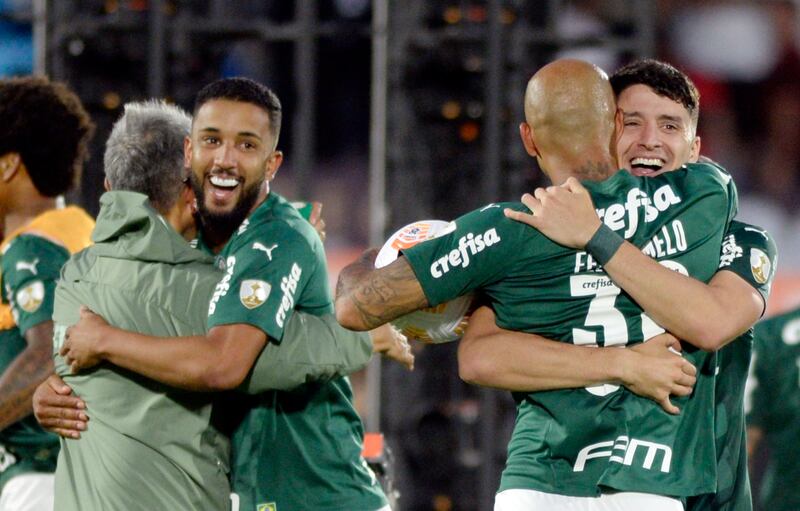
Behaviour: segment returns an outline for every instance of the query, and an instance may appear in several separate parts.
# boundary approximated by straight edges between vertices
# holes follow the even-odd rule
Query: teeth
[[[631,160],[631,165],[638,165],[662,168],[664,161],[658,158],[646,158],[638,157],[640,158],[635,158]]]
[[[209,180],[214,186],[226,188],[233,188],[238,185],[238,180],[233,178],[224,178],[217,176],[211,176]]]

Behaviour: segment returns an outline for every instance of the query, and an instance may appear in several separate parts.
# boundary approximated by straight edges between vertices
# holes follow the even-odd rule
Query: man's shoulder
[[[733,180],[731,174],[723,167],[711,161],[701,161],[703,162],[687,163],[675,171],[662,175],[675,180],[681,180],[691,185],[700,186],[706,185],[719,186],[726,188],[733,184]]]
[[[774,244],[773,238],[768,231],[758,226],[736,220],[732,220],[727,233],[735,235],[737,239],[748,240],[752,240],[756,242],[761,242],[765,244]]]
[[[57,269],[68,259],[70,254],[65,247],[47,238],[33,234],[22,234],[10,242],[2,256],[2,271],[4,275],[10,275],[22,271],[26,271],[34,275],[40,274],[47,269]]]
[[[2,254],[3,258],[10,257],[8,258],[23,257],[31,254],[56,252],[65,254],[65,258],[69,256],[69,251],[60,243],[47,237],[41,236],[35,233],[24,233],[11,240]]]
[[[238,231],[235,237],[226,248],[227,255],[237,257],[246,256],[254,251],[259,251],[267,254],[268,259],[272,260],[273,252],[280,248],[280,252],[289,248],[295,256],[302,252],[313,252],[314,241],[311,235],[316,233],[306,233],[284,221],[279,219],[271,219],[259,222],[251,222]]]
[[[315,230],[288,202],[272,204],[269,208],[259,207],[256,212],[244,221],[234,235],[227,250],[228,255],[237,255],[245,254],[253,250],[259,250],[269,252],[279,246],[287,248],[291,247],[295,251],[306,249],[313,253],[321,248],[321,242]]]
[[[434,238],[439,239],[440,243],[457,245],[470,244],[475,240],[480,240],[479,244],[494,245],[503,240],[503,246],[522,241],[528,242],[532,239],[537,238],[547,239],[537,230],[524,223],[513,220],[505,216],[504,209],[510,209],[526,213],[531,212],[522,202],[495,202],[475,209],[453,220],[445,227],[437,232]],[[412,250],[417,246],[424,245],[421,243],[410,249]]]
[[[530,209],[521,202],[509,201],[511,202],[498,202],[490,203],[475,209],[463,215],[455,220],[454,224],[461,226],[477,226],[498,227],[504,229],[518,229],[529,228],[526,224],[515,221],[505,216],[504,210],[509,209],[526,213],[531,213]]]

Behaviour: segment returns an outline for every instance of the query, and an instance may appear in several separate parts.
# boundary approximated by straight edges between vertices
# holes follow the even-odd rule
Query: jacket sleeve
[[[250,394],[255,394],[269,390],[289,390],[309,381],[328,380],[355,372],[365,367],[372,354],[372,344],[369,334],[365,332],[354,332],[341,327],[332,314],[316,316],[296,310],[287,323],[283,342],[278,345],[268,342],[256,361],[252,370],[240,387],[240,391]]]

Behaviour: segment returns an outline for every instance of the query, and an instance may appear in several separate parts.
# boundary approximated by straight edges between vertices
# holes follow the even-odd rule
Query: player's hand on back
[[[80,438],[81,432],[86,430],[88,418],[85,403],[72,393],[72,389],[57,375],[52,375],[39,385],[33,395],[33,409],[35,417],[43,428],[64,437],[76,439]]]
[[[67,329],[64,343],[59,353],[70,367],[73,374],[81,370],[93,367],[102,361],[99,347],[104,335],[104,329],[110,326],[103,318],[84,306],[81,306],[79,322]]]
[[[505,216],[536,228],[553,241],[571,248],[583,249],[601,224],[588,191],[574,178],[570,178],[562,185],[536,189],[533,194],[524,194],[521,201],[531,210],[530,214],[509,209],[504,210]]]
[[[635,356],[628,358],[629,362],[625,370],[624,385],[633,392],[641,396],[649,398],[660,404],[663,409],[669,413],[676,414],[680,412],[679,408],[670,402],[670,396],[685,396],[690,394],[696,381],[696,368],[679,354],[680,342],[672,335],[664,333],[628,349]]]
[[[402,365],[409,370],[413,370],[414,366],[414,357],[410,346],[406,337],[390,324],[387,323],[374,329],[369,332],[373,343],[373,353],[380,353],[381,355]]]

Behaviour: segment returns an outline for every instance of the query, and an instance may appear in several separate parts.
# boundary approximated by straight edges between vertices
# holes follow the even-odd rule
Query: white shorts
[[[643,510],[652,511],[683,511],[684,507],[679,499],[657,495],[632,492],[622,492],[602,494],[598,497],[575,497],[541,492],[536,490],[510,489],[496,494],[494,511],[639,511]]]
[[[54,473],[25,473],[10,479],[4,486],[0,498],[0,511],[52,511],[54,507]]]

